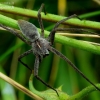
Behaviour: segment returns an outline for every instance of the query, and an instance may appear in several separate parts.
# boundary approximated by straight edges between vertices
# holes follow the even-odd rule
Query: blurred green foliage
[[[43,60],[40,65],[39,72],[39,76],[46,82],[52,86],[56,88],[62,85],[63,85],[62,89],[70,95],[77,93],[90,84],[77,73],[64,61],[57,56],[56,56],[51,53],[50,54],[50,55]],[[28,83],[31,72],[25,67],[20,63],[19,63],[17,59],[19,55],[26,51],[30,49],[30,47],[12,34],[6,31],[0,30],[0,57],[3,57],[5,53],[9,51],[9,52],[0,62],[0,68],[1,66],[3,72],[7,74],[7,76],[8,76],[24,86],[28,88]],[[68,16],[73,14],[82,15],[87,14],[94,11],[98,11],[100,9],[100,5],[99,5],[95,2],[91,0],[84,1],[80,0],[61,0],[63,1],[57,0],[7,0],[0,0],[0,3],[18,7],[30,9],[37,10],[39,9],[42,3],[44,2],[47,13],[50,13],[59,15]],[[57,49],[65,55],[93,82],[96,83],[100,82],[100,77],[99,79],[100,71],[100,56],[89,52],[74,48],[67,46],[62,45],[58,43],[55,43],[54,46]],[[10,97],[14,97],[18,100],[26,100],[30,99],[31,100],[31,98],[26,95],[18,90],[14,89],[13,94],[12,96],[6,98],[6,95],[9,95],[3,92],[3,88],[1,88],[0,100],[9,100]],[[37,19],[27,18],[16,15],[5,13],[1,13],[0,11],[0,13],[10,17],[17,20],[18,19],[26,19],[28,20],[38,27],[39,27],[38,21]],[[35,55],[31,54],[24,58],[23,57],[23,62],[27,63],[32,69],[34,67],[34,63]],[[90,100],[99,100],[100,98],[100,92],[93,92],[83,99]],[[35,79],[34,80],[34,85],[37,90],[42,91],[46,89],[47,87],[42,84],[42,83]],[[50,31],[52,27],[55,23],[50,22],[46,21],[43,21],[44,25],[44,28],[49,30]],[[95,21],[100,21],[100,14],[98,15],[94,15],[87,18],[83,16],[83,19],[93,20]],[[100,40],[96,38],[87,38],[83,37],[85,38],[75,38],[78,39],[87,40],[89,41],[100,42]],[[65,6],[65,12],[62,13],[63,6]],[[61,26],[64,27],[71,27],[69,26]],[[8,87],[11,89],[14,87]],[[6,89],[6,84],[5,87]]]

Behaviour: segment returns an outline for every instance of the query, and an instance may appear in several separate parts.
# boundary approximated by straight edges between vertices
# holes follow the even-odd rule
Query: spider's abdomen
[[[44,57],[48,55],[49,55],[48,46],[49,46],[49,42],[46,40],[42,38],[39,38],[38,40],[33,43],[32,44],[33,52],[34,54],[38,54],[39,56]]]
[[[38,31],[36,26],[29,22],[24,20],[18,20],[18,25],[20,29],[22,32],[22,34],[32,42],[36,41],[40,36],[39,32]]]

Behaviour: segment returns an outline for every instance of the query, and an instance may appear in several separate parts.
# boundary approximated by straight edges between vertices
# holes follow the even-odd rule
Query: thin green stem
[[[37,18],[37,15],[38,11],[36,11],[25,9],[12,6],[11,6],[0,4],[0,9],[1,7],[0,11],[10,13],[19,15],[33,18]],[[70,25],[83,27],[88,28],[96,29],[100,30],[100,23],[99,22],[91,21],[84,20],[80,20],[76,18],[74,18],[69,20],[63,23],[65,24],[69,24]],[[42,19],[52,22],[50,21],[55,22],[57,22],[66,17],[63,16],[60,16],[52,14],[48,14],[48,12],[46,16],[44,13],[41,13],[42,17]]]
[[[86,41],[78,40],[67,37],[56,34],[55,39],[56,41],[62,44],[67,45],[80,49],[88,51],[93,53],[100,54],[100,46],[94,45],[87,42]],[[17,21],[15,20],[2,15],[0,15],[0,23],[6,25],[6,26],[14,28],[19,29],[18,26]],[[50,32],[48,31],[44,31],[46,36],[48,36]],[[40,32],[40,29],[39,30]]]
[[[12,28],[16,28],[19,29],[17,23],[17,21],[11,18],[4,16],[0,14],[0,23],[4,25]]]
[[[66,94],[66,96],[64,92],[61,92],[61,89],[60,92],[58,88],[58,91],[59,97],[56,97],[58,96],[53,94],[54,91],[51,91],[47,90],[43,92],[40,92],[35,89],[33,83],[32,82],[33,78],[33,74],[31,74],[29,82],[29,87],[31,91],[39,96],[44,98],[44,100],[51,100],[51,97],[52,96],[52,98],[56,98],[53,100],[80,100],[86,96],[94,91],[97,91],[95,87],[93,86],[89,86],[85,88],[81,91],[78,93],[74,95],[70,96]],[[100,88],[100,84],[96,84],[97,87]],[[50,96],[51,93],[52,95]],[[50,92],[47,92],[48,91]],[[49,93],[49,94],[48,95],[48,93]],[[45,95],[46,95],[46,96],[45,97]]]
[[[99,15],[98,16],[100,15],[100,10],[98,11],[96,11],[88,13],[83,14],[78,17],[83,18],[87,18],[95,16]]]
[[[70,99],[67,100],[79,100],[86,96],[94,91],[98,91],[92,86],[89,86],[83,89],[83,90],[76,94],[68,98]],[[95,85],[100,88],[100,84]]]

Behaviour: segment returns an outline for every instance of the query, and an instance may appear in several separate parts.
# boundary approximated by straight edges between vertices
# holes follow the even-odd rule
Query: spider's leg
[[[30,45],[30,42],[29,42],[16,31],[13,29],[8,27],[1,24],[0,23],[0,27],[1,27],[7,30],[13,34],[18,37],[23,41],[29,45]]]
[[[32,70],[28,65],[21,61],[21,57],[22,58],[26,56],[32,52],[32,49],[29,50],[25,52],[19,56],[18,61],[21,63],[30,70],[32,71]]]
[[[38,70],[40,61],[39,63],[39,56],[37,54],[36,57],[34,67],[34,76],[41,82],[48,87],[54,90],[57,94],[59,97],[59,95],[56,89],[55,89],[48,84],[43,81],[38,75]]]
[[[55,48],[51,47],[49,47],[49,50],[60,57],[64,60],[73,68],[84,78],[91,84],[98,90],[100,91],[100,89],[93,83],[80,71],[69,59],[57,50]]]
[[[50,33],[48,37],[48,41],[52,42],[50,43],[53,44],[54,40],[55,34],[54,30],[62,23],[72,18],[77,17],[79,20],[80,18],[75,14],[73,15],[72,15],[57,22],[54,27]]]
[[[53,30],[53,32],[60,31],[73,31],[71,32],[75,31],[80,32],[84,32],[94,34],[100,36],[100,34],[90,31],[84,29],[76,28],[57,28]]]
[[[46,12],[44,6],[44,5],[43,3],[38,11],[38,20],[41,30],[41,36],[44,37],[44,28],[42,20],[41,15],[42,10],[44,9],[44,12],[46,16]]]
[[[79,15],[74,14],[61,20],[57,22],[52,30],[56,28],[61,24],[66,21],[75,17],[79,19],[80,21],[81,19],[81,18],[77,16]]]

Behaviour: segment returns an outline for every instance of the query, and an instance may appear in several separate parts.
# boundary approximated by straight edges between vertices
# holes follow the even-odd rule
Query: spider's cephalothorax
[[[25,64],[25,63],[21,61],[21,57],[22,58],[31,53],[32,52],[34,53],[36,58],[35,57],[34,70],[34,76],[40,81],[48,87],[54,90],[54,92],[55,90],[58,96],[58,94],[57,90],[52,87],[43,81],[38,75],[38,70],[40,62],[45,56],[49,55],[49,51],[50,51],[62,58],[64,60],[72,67],[84,78],[90,83],[98,90],[100,91],[100,89],[89,80],[75,65],[65,56],[57,50],[50,45],[53,45],[54,40],[55,36],[55,32],[58,31],[65,31],[70,30],[74,29],[72,30],[82,31],[89,32],[83,29],[69,28],[58,28],[59,25],[65,21],[74,17],[77,17],[79,20],[79,17],[75,14],[63,19],[62,20],[57,22],[54,27],[51,31],[47,39],[44,38],[44,29],[41,16],[41,12],[44,7],[44,4],[42,4],[38,12],[38,19],[41,30],[41,37],[38,31],[36,26],[32,24],[27,21],[23,20],[18,20],[18,25],[24,36],[24,37],[22,36],[13,29],[7,27],[1,24],[0,25],[2,27],[13,33],[13,34],[17,36],[26,43],[30,45],[31,45],[32,49],[29,50],[25,52],[21,55],[20,56],[18,59],[21,63],[29,69],[32,70],[31,68],[26,65],[28,64]]]
[[[37,39],[36,41],[32,43],[33,52],[34,54],[38,54],[39,56],[43,58],[44,57],[50,54],[49,53],[48,47],[50,46],[50,43],[45,39],[41,37],[42,38]]]

